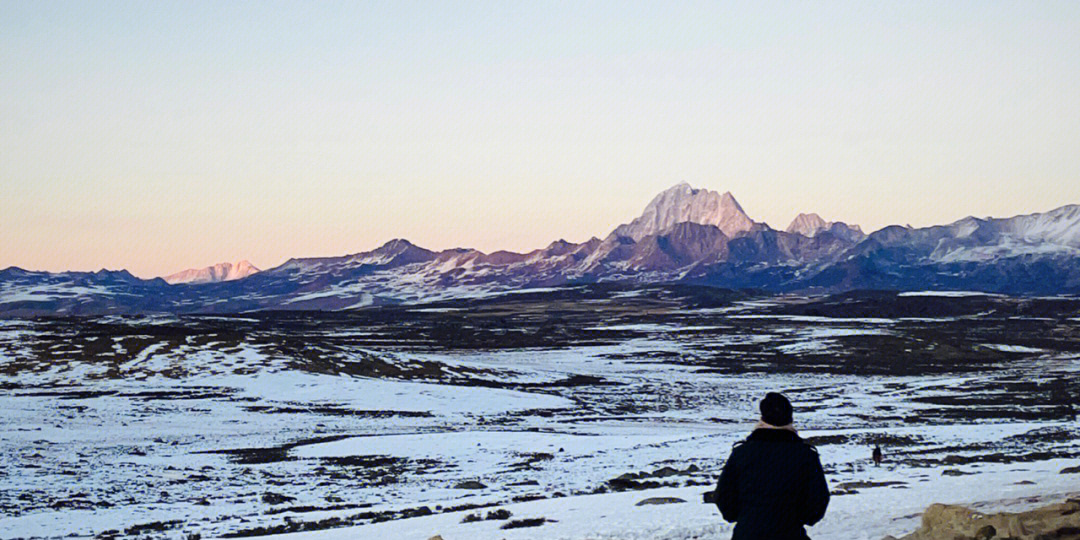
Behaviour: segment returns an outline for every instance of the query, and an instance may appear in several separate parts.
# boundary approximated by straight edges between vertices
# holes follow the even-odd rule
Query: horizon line
[[[394,242],[403,241],[414,247],[438,254],[457,250],[488,255],[496,253],[508,253],[522,255],[545,249],[555,243],[562,242],[577,245],[604,238],[594,235],[580,242],[575,242],[561,238],[549,242],[543,246],[524,251],[515,251],[511,249],[496,249],[488,251],[464,246],[441,248],[426,248],[404,237],[393,237],[369,249],[338,254],[303,256],[290,256],[279,263],[262,267],[253,263],[246,257],[222,260],[202,266],[190,266],[164,274],[158,274],[147,277],[141,276],[124,267],[113,269],[102,267],[97,270],[45,270],[29,269],[14,263],[0,268],[0,271],[16,270],[32,273],[61,274],[69,273],[86,274],[125,272],[133,277],[147,281],[166,278],[176,274],[191,270],[199,270],[222,264],[237,264],[245,261],[259,269],[258,273],[269,271],[295,260],[330,259],[353,256],[372,252]],[[1080,202],[1059,205],[1047,210],[1015,214],[1003,217],[967,215],[948,222],[915,227],[909,224],[888,224],[869,232],[863,232],[868,237],[888,228],[897,227],[909,229],[920,229],[952,225],[966,219],[991,220],[1006,219],[1045,214],[1073,206],[1080,206]],[[672,189],[686,185],[696,192],[705,191],[719,194],[719,191],[704,187],[696,188],[686,181],[682,181],[661,192],[666,192]],[[756,224],[763,225],[774,231],[786,233],[786,229],[776,229],[764,221],[750,219]],[[831,222],[859,227],[859,224],[839,220]],[[797,213],[793,221],[801,215],[818,215],[813,211]],[[729,190],[724,193],[735,197]],[[614,228],[608,235],[613,234]]]

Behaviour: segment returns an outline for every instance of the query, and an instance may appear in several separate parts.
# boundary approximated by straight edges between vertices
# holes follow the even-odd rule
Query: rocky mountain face
[[[191,284],[210,283],[235,280],[244,278],[261,271],[248,261],[244,260],[235,264],[226,262],[207,267],[195,269],[188,269],[162,278],[169,284]]]
[[[796,234],[800,234],[805,236],[812,237],[819,231],[828,228],[829,223],[815,213],[800,213],[787,228],[785,232]]]
[[[813,237],[819,233],[825,231],[829,231],[838,236],[842,236],[851,241],[857,242],[866,236],[858,225],[854,225],[850,226],[845,223],[839,222],[828,222],[815,213],[800,213],[792,222],[785,231],[789,233],[802,235],[808,237]]]
[[[661,233],[680,223],[686,222],[716,227],[729,237],[751,230],[755,225],[729,191],[723,194],[703,189],[694,189],[688,184],[682,183],[660,193],[648,205],[641,216],[627,224],[617,227],[612,234],[616,236],[625,237],[638,241],[648,236]]]
[[[292,259],[277,267],[233,279],[247,270],[205,268],[187,281],[141,280],[125,272],[67,273],[30,272],[13,267],[0,272],[0,315],[232,312],[266,309],[291,310],[336,310],[406,302],[411,303],[512,293],[523,289],[600,282],[640,284],[678,282],[781,292],[834,292],[858,289],[922,290],[967,290],[1020,294],[1080,294],[1080,206],[1067,206],[1049,212],[1006,218],[967,218],[948,225],[920,228],[889,226],[866,236],[858,226],[829,222],[813,214],[800,215],[784,232],[752,220],[729,193],[722,194],[679,184],[654,197],[641,215],[604,236],[577,243],[560,240],[528,253],[456,249],[434,252],[399,238],[367,252],[337,257]]]

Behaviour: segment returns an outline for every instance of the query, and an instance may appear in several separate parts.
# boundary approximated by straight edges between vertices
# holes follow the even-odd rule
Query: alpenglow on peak
[[[661,233],[679,223],[688,222],[718,227],[726,236],[731,237],[754,228],[755,222],[749,218],[730,192],[721,193],[705,189],[695,189],[687,183],[681,183],[658,194],[647,206],[641,216],[615,229],[614,234],[618,236],[629,237],[637,241],[647,236]]]
[[[190,284],[213,283],[242,279],[261,271],[245,259],[235,264],[226,262],[203,268],[192,268],[163,277],[165,281],[171,284]]]
[[[815,213],[800,213],[791,223],[787,228],[785,232],[804,235],[802,236],[812,237],[819,232],[823,230],[827,230],[833,223],[828,222]]]

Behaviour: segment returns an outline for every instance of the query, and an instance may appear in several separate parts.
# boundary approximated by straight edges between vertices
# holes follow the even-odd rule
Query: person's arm
[[[729,522],[736,522],[738,518],[738,507],[737,468],[735,464],[737,454],[733,451],[723,468],[720,476],[715,494],[715,501],[724,519]]]
[[[813,525],[824,517],[830,498],[829,490],[817,452],[811,452],[808,468],[808,474],[806,488],[806,498],[804,502],[804,509],[803,522],[807,525]]]

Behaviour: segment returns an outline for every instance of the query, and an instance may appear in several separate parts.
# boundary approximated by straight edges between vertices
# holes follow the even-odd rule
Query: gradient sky
[[[264,269],[292,257],[338,255],[367,250],[398,236],[428,248],[533,249],[559,238],[583,242],[635,217],[655,193],[680,182],[733,193],[752,217],[782,229],[801,210],[875,229],[888,224],[930,225],[974,215],[1009,216],[1080,202],[1080,2],[678,2],[178,2],[0,1],[0,265],[52,271],[126,268],[143,278],[245,257]]]

